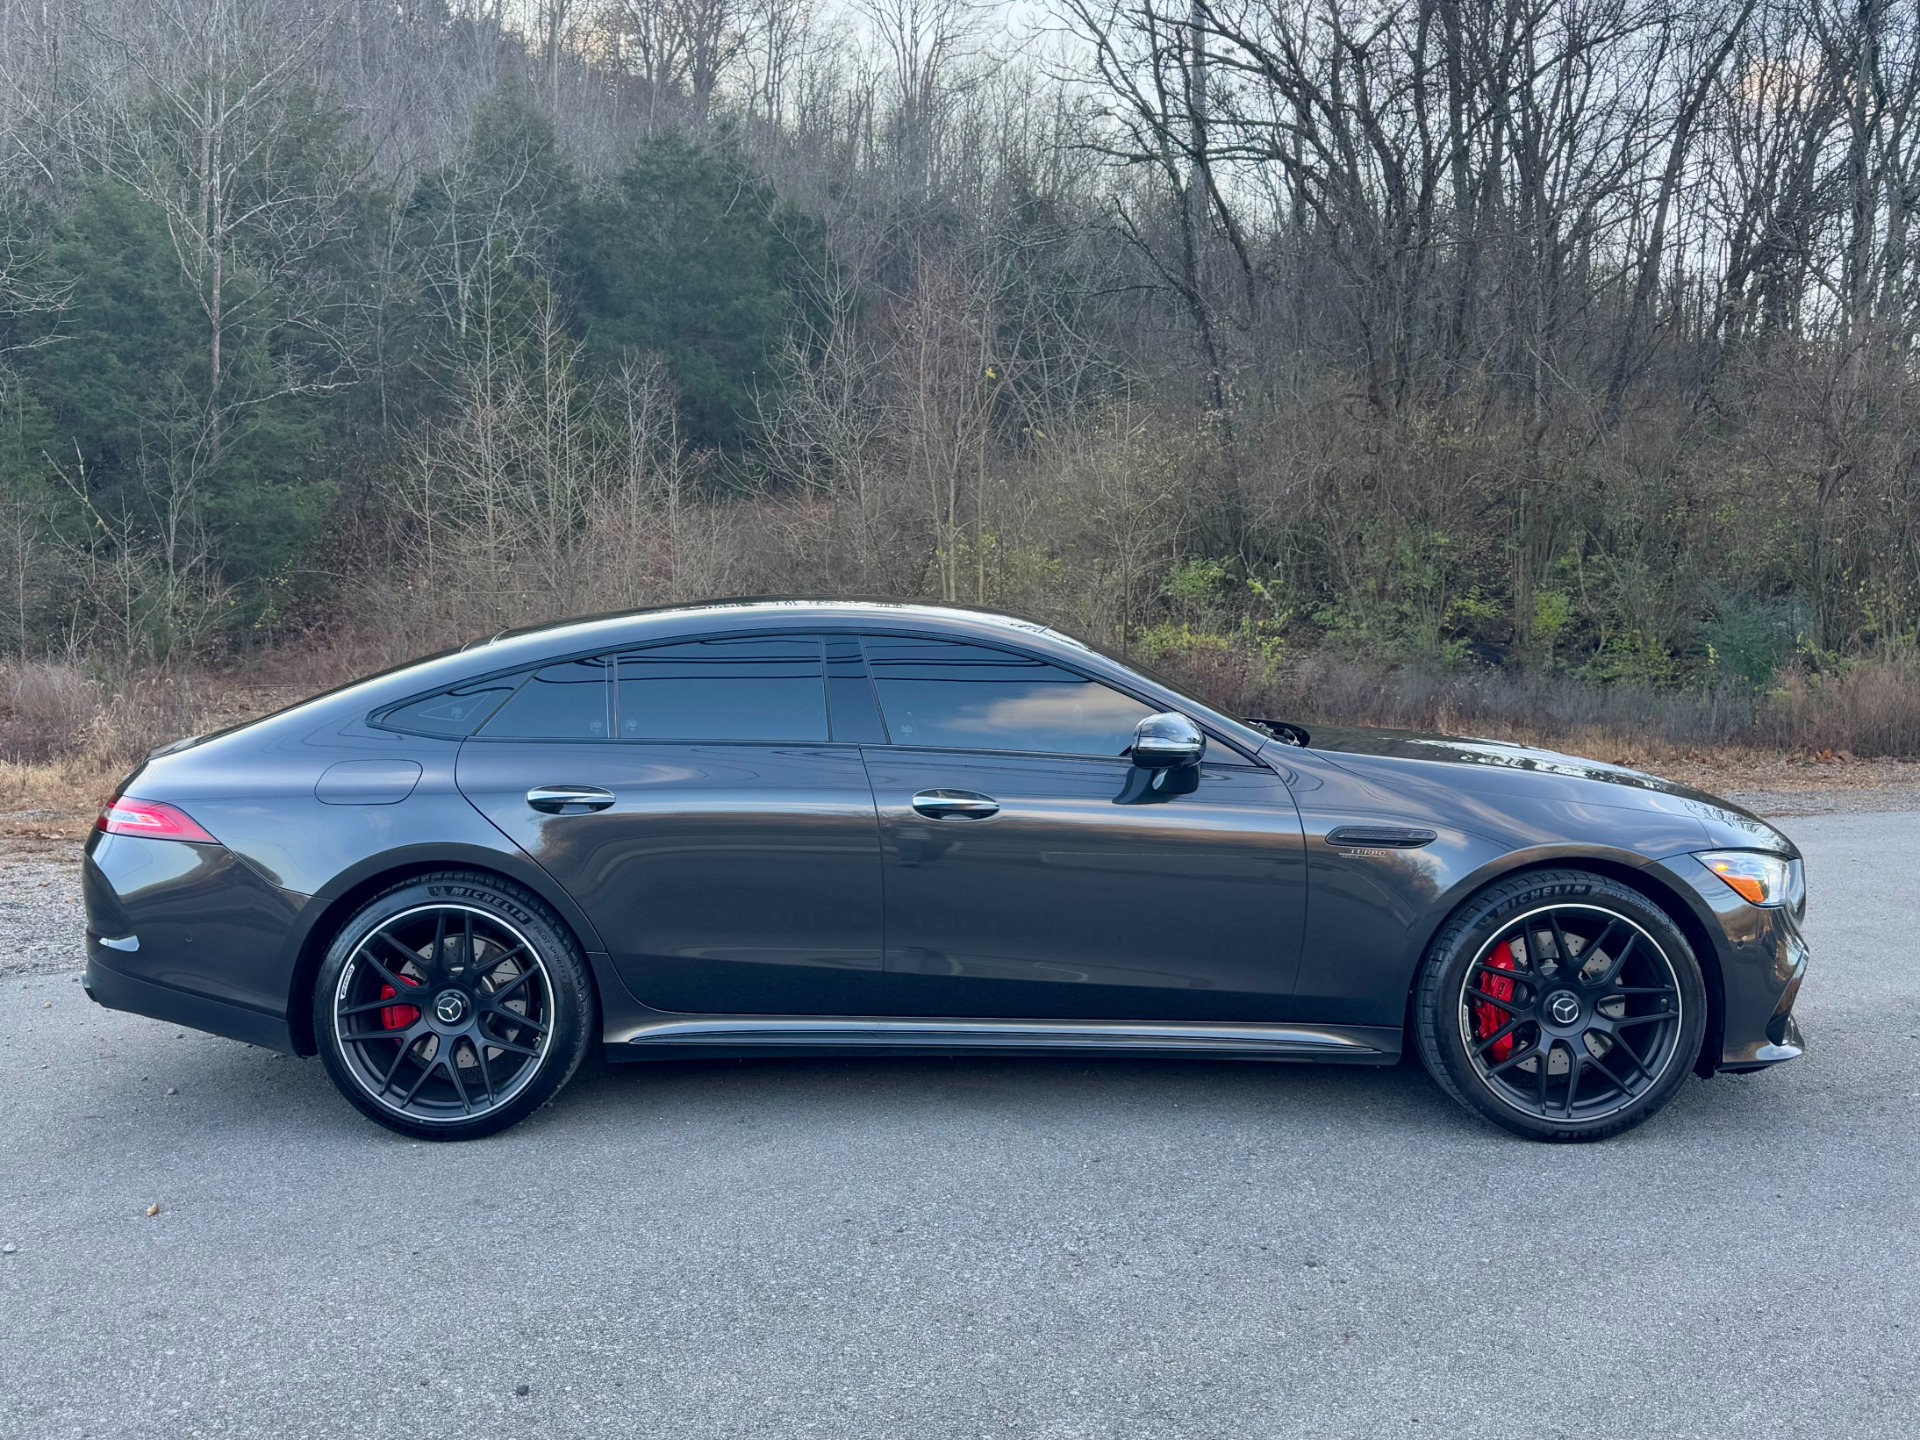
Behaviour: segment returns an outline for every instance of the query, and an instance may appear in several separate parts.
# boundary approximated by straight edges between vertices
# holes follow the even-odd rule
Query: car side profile
[[[86,845],[87,992],[101,1003],[321,1061],[344,1096],[373,1120],[410,1136],[456,1140],[501,1131],[556,1095],[597,1040],[611,1060],[813,1052],[1097,1054],[1391,1064],[1411,1048],[1444,1091],[1496,1125],[1537,1140],[1595,1140],[1639,1124],[1693,1074],[1760,1069],[1801,1053],[1792,1007],[1807,966],[1802,859],[1783,834],[1734,805],[1622,768],[1499,743],[1239,720],[1048,627],[961,607],[753,599],[662,609],[514,632],[347,686],[248,725],[160,750],[124,781]]]

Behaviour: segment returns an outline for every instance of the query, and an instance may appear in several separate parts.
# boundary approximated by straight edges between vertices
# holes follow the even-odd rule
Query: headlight
[[[1802,888],[1798,876],[1798,863],[1776,854],[1745,851],[1702,852],[1697,857],[1742,898],[1757,906],[1777,906],[1788,903]]]

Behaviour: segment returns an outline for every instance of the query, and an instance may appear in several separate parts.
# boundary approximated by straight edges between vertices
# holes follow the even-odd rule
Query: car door
[[[867,1014],[882,1004],[881,878],[875,807],[856,741],[864,735],[849,718],[834,738],[822,638],[779,634],[675,642],[537,671],[462,748],[457,776],[464,793],[565,886],[597,927],[618,971],[638,1000],[657,1009],[704,1014]]]
[[[897,1013],[910,1016],[1172,1020],[1282,1019],[1298,966],[1304,911],[1303,841],[1295,804],[1279,776],[1217,742],[1203,764],[1178,772],[1146,772],[1125,758],[1134,727],[1153,708],[1121,690],[1027,652],[920,637],[868,634],[865,650],[889,740],[863,749],[879,808],[886,894],[886,965]]]

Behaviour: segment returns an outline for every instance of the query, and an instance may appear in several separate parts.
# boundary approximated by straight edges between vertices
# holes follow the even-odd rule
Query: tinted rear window
[[[567,740],[605,740],[609,734],[609,661],[597,658],[548,666],[531,673],[480,733],[484,739]]]
[[[1032,656],[963,643],[879,636],[865,640],[871,673],[892,743],[902,745],[1119,757],[1130,748],[1135,725],[1152,712],[1148,706],[1112,688]]]
[[[618,673],[618,735],[623,740],[754,741],[778,743],[823,743],[830,738],[821,642],[816,637],[751,637],[679,643],[621,655]]]

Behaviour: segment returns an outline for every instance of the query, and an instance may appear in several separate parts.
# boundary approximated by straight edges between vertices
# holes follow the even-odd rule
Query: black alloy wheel
[[[592,989],[583,959],[566,928],[530,894],[492,876],[432,875],[397,887],[364,906],[338,934],[318,974],[314,1009],[319,1047],[333,1082],[363,1113],[404,1134],[433,1139],[470,1139],[507,1128],[552,1097],[578,1067],[592,1029]]]
[[[1641,893],[1604,876],[1557,870],[1530,874],[1491,887],[1472,899],[1436,938],[1421,977],[1416,1010],[1417,1043],[1428,1070],[1448,1093],[1495,1123],[1532,1139],[1591,1141],[1641,1124],[1673,1096],[1698,1055],[1706,1020],[1705,988],[1692,949],[1668,915]]]

